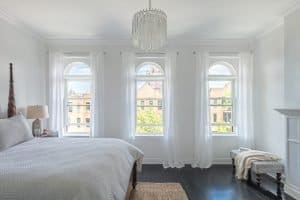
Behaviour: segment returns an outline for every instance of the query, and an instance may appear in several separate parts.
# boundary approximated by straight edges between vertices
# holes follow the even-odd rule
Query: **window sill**
[[[239,135],[236,133],[211,133],[212,137],[236,137]]]
[[[164,135],[135,135],[135,137],[164,137]]]

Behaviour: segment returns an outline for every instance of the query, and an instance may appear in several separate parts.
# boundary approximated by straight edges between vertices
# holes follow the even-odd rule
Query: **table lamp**
[[[31,106],[28,106],[27,109],[27,118],[30,119],[35,119],[32,124],[32,132],[34,136],[40,136],[42,133],[42,123],[40,119],[44,119],[49,118],[48,107],[49,106],[43,105],[35,105]]]

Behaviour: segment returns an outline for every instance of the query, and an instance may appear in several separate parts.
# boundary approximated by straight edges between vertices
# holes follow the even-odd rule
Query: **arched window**
[[[136,69],[135,83],[136,87],[136,103],[135,107],[136,113],[135,120],[136,118],[135,132],[137,136],[144,136],[163,135],[164,131],[164,88],[165,74],[163,68],[158,64],[154,62],[144,62],[137,66]]]
[[[64,112],[65,120],[65,125],[64,136],[89,136],[91,131],[90,129],[91,115],[91,98],[92,78],[92,74],[91,69],[87,62],[72,61],[66,64],[64,73],[65,85],[65,114]]]
[[[208,70],[208,79],[209,101],[210,125],[210,129],[212,133],[218,135],[227,134],[235,134],[235,105],[234,100],[236,84],[236,72],[234,68],[231,64],[224,62],[218,62],[211,65]]]

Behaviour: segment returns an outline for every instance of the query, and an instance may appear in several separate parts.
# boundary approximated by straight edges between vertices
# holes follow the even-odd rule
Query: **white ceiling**
[[[125,40],[130,39],[131,29],[131,21],[135,12],[139,10],[147,7],[147,0],[45,0],[0,0],[0,9],[8,15],[16,19],[24,25],[45,38],[55,38],[86,39],[93,38],[109,40]],[[252,37],[267,27],[280,20],[285,12],[298,2],[295,0],[152,0],[153,7],[161,8],[168,14],[168,32],[169,38],[177,40],[227,39],[240,39]]]

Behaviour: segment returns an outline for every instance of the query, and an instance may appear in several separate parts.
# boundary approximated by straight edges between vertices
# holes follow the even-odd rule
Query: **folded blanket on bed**
[[[253,150],[247,150],[249,151],[244,151],[238,154],[235,159],[236,173],[236,177],[239,179],[245,179],[245,181],[248,177],[248,171],[251,167],[251,164],[256,161],[270,161],[279,160],[281,159],[277,156],[271,153],[261,151]]]

